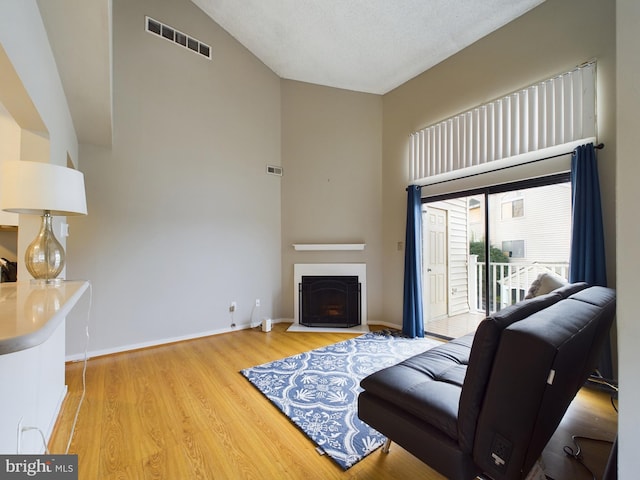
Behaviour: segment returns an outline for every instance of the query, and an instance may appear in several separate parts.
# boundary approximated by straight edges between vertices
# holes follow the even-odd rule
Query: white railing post
[[[486,287],[489,289],[490,288],[491,293],[490,297],[491,303],[490,311],[493,312],[497,311],[497,288],[496,267],[496,263],[490,263],[491,271],[490,270],[489,280],[490,284]]]
[[[513,289],[527,291],[530,285],[537,277],[540,272],[550,271],[566,280],[568,271],[569,263],[551,263],[547,264],[541,263],[491,263],[488,264],[490,269],[489,284],[485,287],[491,292],[489,310],[491,312],[497,311],[497,307],[503,308],[512,304],[512,293]],[[477,256],[475,256],[476,267],[473,271],[476,276],[475,280],[470,278],[470,282],[475,281],[476,287],[469,290],[477,292],[477,310],[482,310],[482,300],[485,294],[482,290],[485,263],[477,262]],[[473,255],[469,256],[469,264],[471,265]],[[516,301],[519,301],[520,295],[515,295]]]
[[[479,288],[478,277],[478,270],[477,272],[478,264],[477,260],[478,256],[473,254],[468,256],[468,265],[467,269],[468,275],[468,299],[469,309],[472,311],[476,311],[480,310],[478,307],[478,292]]]
[[[485,293],[482,287],[483,281],[485,277],[485,270],[486,266],[484,262],[478,262],[476,270],[477,292],[477,309],[484,312],[486,307],[483,304],[484,299],[485,297]]]

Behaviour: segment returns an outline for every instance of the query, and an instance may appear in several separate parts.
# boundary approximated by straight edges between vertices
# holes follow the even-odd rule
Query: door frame
[[[428,273],[428,259],[423,257],[423,262],[422,273],[424,281],[422,298],[423,304],[423,309],[426,314],[425,321],[432,321],[447,318],[450,314],[450,307],[451,303],[450,294],[450,266],[449,231],[449,210],[445,208],[435,207],[428,207],[424,204],[424,212],[428,215],[428,210],[437,210],[443,212],[445,220],[444,227],[445,268],[444,271],[445,280],[444,291],[444,312],[436,317],[432,315],[430,298],[426,293],[431,291],[431,285]],[[426,225],[423,229],[423,235],[427,234],[430,230],[428,221]]]

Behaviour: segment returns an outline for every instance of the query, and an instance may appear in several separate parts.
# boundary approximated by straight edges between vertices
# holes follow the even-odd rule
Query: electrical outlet
[[[504,472],[509,461],[512,450],[513,444],[502,436],[496,433],[494,437],[490,453],[492,462],[495,469],[500,472]]]
[[[234,312],[236,310],[237,304],[234,300],[230,305],[229,308],[229,312]]]
[[[255,301],[255,305],[256,307],[260,307],[261,301],[260,303],[260,299],[256,299]]]

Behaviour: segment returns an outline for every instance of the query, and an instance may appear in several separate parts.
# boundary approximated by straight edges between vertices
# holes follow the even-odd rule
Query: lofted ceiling
[[[542,3],[545,0],[242,0],[191,0],[228,32],[282,78],[376,94],[384,94],[433,66]]]
[[[545,0],[195,0],[191,1],[282,78],[368,93],[385,94],[538,5]],[[58,67],[80,143],[110,146],[112,139],[111,0],[37,0]]]

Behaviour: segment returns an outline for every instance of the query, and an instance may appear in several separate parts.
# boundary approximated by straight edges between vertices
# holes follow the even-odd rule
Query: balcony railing
[[[489,312],[494,312],[523,299],[530,287],[532,282],[537,278],[540,273],[552,273],[566,280],[568,279],[569,263],[519,263],[515,262],[509,263],[499,263],[489,263]],[[470,295],[469,304],[481,312],[485,312],[485,263],[477,262],[477,255],[469,255],[469,289]]]

